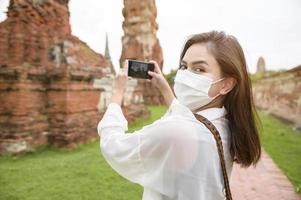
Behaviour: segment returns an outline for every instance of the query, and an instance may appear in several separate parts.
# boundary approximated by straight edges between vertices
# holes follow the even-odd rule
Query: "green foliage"
[[[259,80],[263,78],[263,74],[261,73],[256,73],[250,74],[251,73],[248,74],[251,80],[251,81],[255,81]]]
[[[248,73],[249,77],[250,77],[251,81],[255,81],[260,80],[264,78],[278,74],[284,73],[287,70],[281,69],[279,70],[269,70],[265,71],[264,75],[263,73],[255,72],[257,73]]]
[[[164,75],[166,80],[167,80],[170,86],[173,86],[174,82],[174,78],[176,74],[177,70],[174,70],[172,69],[169,74]]]

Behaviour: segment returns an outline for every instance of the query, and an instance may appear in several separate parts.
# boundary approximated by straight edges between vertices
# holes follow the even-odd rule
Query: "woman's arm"
[[[175,97],[175,96],[166,79],[165,79],[163,74],[159,66],[156,61],[152,60],[149,62],[152,63],[155,65],[154,72],[150,71],[148,71],[149,75],[153,76],[152,77],[152,79],[146,81],[153,83],[151,84],[158,88],[162,95],[163,95],[166,105],[169,107]]]
[[[145,126],[141,129],[131,134],[126,132],[128,129],[128,123],[122,111],[121,106],[127,80],[127,62],[124,68],[120,72],[118,76],[114,79],[113,84],[111,100],[100,122],[98,123],[97,130],[100,137],[100,146],[102,154],[111,167],[121,175],[131,181],[155,190],[161,191],[163,187],[163,179],[166,185],[166,180],[163,176],[168,177],[168,183],[169,191],[174,191],[173,181],[174,175],[174,170],[170,167],[175,165],[173,163],[176,153],[174,147],[180,145],[174,145],[176,136],[183,135],[184,130],[179,135],[179,128],[177,122],[167,123],[162,124],[161,121]],[[160,70],[158,74],[159,67],[156,63],[156,69],[151,80],[160,91],[164,97],[166,104],[170,107],[175,100],[173,93]],[[184,141],[181,139],[178,141]]]
[[[161,92],[164,98],[165,102],[167,106],[167,107],[171,107],[170,106],[172,102],[175,97],[170,87],[167,87],[169,88],[165,88],[167,89]]]
[[[162,124],[161,122],[157,122],[143,127],[143,128],[132,133],[125,133],[128,129],[128,123],[119,104],[114,103],[110,103],[100,122],[98,123],[97,130],[100,137],[100,147],[102,155],[111,167],[119,174],[130,181],[144,185],[145,178],[146,174],[149,178],[150,174],[155,173],[157,169],[156,165],[164,164],[167,160],[167,154],[173,153],[172,152],[171,148],[173,148],[171,134],[177,134],[170,129],[176,127],[167,123]]]
[[[171,196],[176,193],[177,189],[175,186],[178,170],[184,169],[185,165],[191,164],[182,158],[191,157],[192,153],[189,149],[194,146],[187,142],[191,140],[187,133],[192,127],[189,123],[189,126],[181,123],[180,127],[178,121],[171,120],[167,121],[163,120],[158,120],[151,124],[143,127],[143,128],[132,133],[125,133],[128,130],[127,121],[119,104],[114,103],[110,103],[103,117],[97,127],[99,136],[101,136],[100,143],[101,153],[110,166],[120,175],[130,181],[159,192],[166,192],[165,195]],[[187,152],[183,151],[185,148]]]

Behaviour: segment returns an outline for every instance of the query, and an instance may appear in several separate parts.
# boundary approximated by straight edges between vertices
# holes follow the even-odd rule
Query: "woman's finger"
[[[158,74],[154,72],[150,71],[148,71],[148,74],[151,75],[151,76],[156,78],[157,76],[158,78]]]
[[[161,73],[160,69],[156,61],[152,60],[149,61],[149,62],[154,64],[154,71],[157,73]]]
[[[161,70],[159,66],[156,61],[152,60],[149,61],[149,62],[154,64],[155,68],[154,67],[154,71],[161,74]]]

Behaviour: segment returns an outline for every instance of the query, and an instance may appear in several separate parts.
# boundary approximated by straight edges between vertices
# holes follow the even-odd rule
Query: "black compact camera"
[[[132,60],[128,59],[128,76],[130,76],[136,78],[146,79],[150,79],[152,78],[148,73],[148,71],[154,71],[154,67],[155,67],[153,63],[144,62],[135,60]]]

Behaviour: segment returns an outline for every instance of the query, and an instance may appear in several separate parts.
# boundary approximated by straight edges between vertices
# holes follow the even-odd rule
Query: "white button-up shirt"
[[[225,198],[224,184],[221,167],[215,140],[211,132],[200,122],[195,117],[188,107],[180,104],[178,100],[174,98],[166,113],[159,119],[139,130],[133,132],[132,134],[126,133],[128,129],[128,122],[124,116],[120,106],[116,103],[110,103],[103,117],[97,127],[100,138],[100,148],[103,155],[110,166],[119,174],[123,177],[132,182],[137,183],[144,187],[142,200],[221,200]],[[227,112],[225,107],[220,108],[209,108],[196,113],[205,117],[215,125],[221,136],[223,144],[227,171],[229,178],[232,170],[232,161],[229,150],[230,140],[228,121],[225,117]]]

